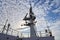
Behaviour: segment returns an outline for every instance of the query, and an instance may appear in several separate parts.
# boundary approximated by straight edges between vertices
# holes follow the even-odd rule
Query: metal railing
[[[14,29],[10,28],[8,31],[7,35],[17,36],[22,37],[30,37],[30,33],[28,32],[23,32],[23,33]],[[36,35],[38,36],[36,37],[44,37],[49,36],[49,33],[44,32],[40,31],[37,31]],[[0,28],[0,33],[2,33],[2,28]],[[6,28],[4,31],[4,34],[6,34]],[[44,29],[44,31],[45,31],[45,30]]]

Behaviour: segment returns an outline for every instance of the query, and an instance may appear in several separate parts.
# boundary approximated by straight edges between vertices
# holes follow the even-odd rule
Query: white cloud
[[[58,8],[57,9],[52,11],[52,12],[56,13],[60,13],[60,7]]]
[[[29,13],[29,2],[28,2],[29,0],[26,1],[26,0],[21,0],[16,3],[16,0],[12,1],[11,0],[6,0],[7,1],[5,6],[3,4],[4,10],[3,11],[4,14],[1,15],[4,15],[2,19],[3,21],[5,21],[5,19],[7,19],[7,18],[9,19],[9,23],[11,24],[11,28],[17,29],[16,28],[24,28],[25,26],[21,27],[21,24],[24,24],[24,22],[22,20],[23,19],[26,13]],[[37,3],[37,5],[33,8],[33,11],[37,17],[36,21],[37,20],[37,23],[36,26],[40,32],[40,30],[44,30],[45,27],[46,27],[47,25],[51,25],[52,27],[51,28],[53,32],[53,35],[55,35],[57,37],[57,33],[59,38],[59,33],[60,33],[59,30],[57,30],[59,27],[60,26],[60,21],[57,21],[55,23],[51,23],[51,24],[49,22],[47,22],[48,24],[46,24],[46,20],[45,19],[44,16],[46,16],[46,13],[47,13],[47,9],[50,9],[48,4],[49,0],[48,1],[46,0],[45,4],[42,5],[39,5],[39,3]],[[52,6],[54,4],[55,1],[57,3],[57,6],[59,5],[59,1],[55,0],[54,2],[52,2],[52,4],[50,6]],[[57,9],[52,11],[55,12],[55,13],[60,12],[60,8]],[[29,30],[29,28],[20,31],[25,31],[25,30]],[[38,4],[39,6],[37,7]],[[57,31],[55,31],[56,29]],[[4,3],[3,3],[4,4]],[[21,4],[20,3],[21,3]],[[5,18],[6,17],[6,18]],[[1,22],[1,21],[0,21]],[[52,26],[53,25],[53,26]],[[55,27],[56,27],[56,28]],[[57,28],[58,27],[58,28]]]

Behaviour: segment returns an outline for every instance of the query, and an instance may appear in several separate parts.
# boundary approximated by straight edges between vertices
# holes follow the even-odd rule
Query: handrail
[[[9,35],[10,35],[22,37],[30,37],[30,33],[28,32],[21,32],[11,28],[9,30],[10,34],[6,33]],[[36,33],[38,37],[42,37],[46,36],[46,35],[45,31],[43,34],[42,31],[37,31],[37,33]],[[0,32],[1,34],[2,29],[0,28],[1,29]],[[14,31],[16,34],[14,35]],[[5,28],[5,30],[6,30],[6,29]],[[5,33],[4,32],[4,34],[5,34]]]

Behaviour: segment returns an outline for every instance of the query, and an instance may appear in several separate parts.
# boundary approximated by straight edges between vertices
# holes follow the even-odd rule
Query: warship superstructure
[[[17,36],[9,35],[8,34],[9,29],[13,30],[15,29],[10,28],[10,23],[8,23],[7,29],[5,28],[6,26],[6,22],[7,24],[8,19],[7,19],[5,24],[3,28],[1,33],[0,34],[0,40],[55,40],[53,34],[52,36],[52,31],[51,33],[50,29],[45,29],[45,36],[42,36],[42,33],[40,31],[40,36],[37,36],[36,32],[37,33],[35,26],[35,24],[38,22],[34,19],[36,19],[36,17],[32,11],[32,7],[30,3],[30,6],[29,13],[27,13],[25,17],[23,19],[25,22],[26,23],[20,26],[29,26],[30,28],[30,36],[26,37],[22,36],[23,35],[22,32],[20,37],[20,34],[19,36],[17,32]],[[6,29],[6,33],[4,33],[4,32]],[[29,15],[29,17],[26,16]],[[13,32],[13,31],[12,30],[12,32]],[[11,34],[12,34],[12,33],[11,32]],[[26,36],[26,35],[25,34],[25,36]]]

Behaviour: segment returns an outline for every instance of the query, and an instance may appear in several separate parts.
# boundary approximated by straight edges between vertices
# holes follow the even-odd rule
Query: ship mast
[[[28,13],[26,15],[23,20],[27,21],[25,22],[27,23],[23,25],[25,26],[29,26],[30,28],[30,36],[32,37],[36,37],[36,32],[35,25],[36,21],[35,20],[36,18],[33,12],[32,11],[32,7],[30,3],[29,15],[29,17],[27,17]],[[29,21],[29,22],[28,23],[28,21]]]

